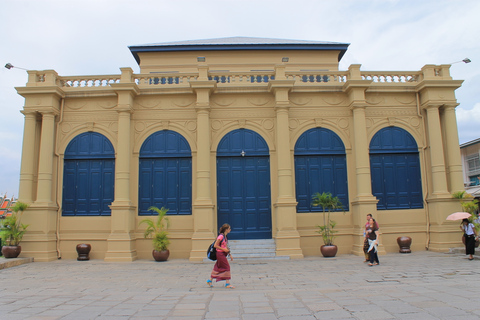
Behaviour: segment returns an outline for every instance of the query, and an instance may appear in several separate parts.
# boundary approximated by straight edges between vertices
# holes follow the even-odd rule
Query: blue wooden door
[[[267,239],[272,237],[270,187],[270,169],[268,151],[265,143],[261,137],[253,131],[242,129],[232,132],[222,139],[217,152],[217,181],[218,227],[228,222],[232,228],[229,239]]]

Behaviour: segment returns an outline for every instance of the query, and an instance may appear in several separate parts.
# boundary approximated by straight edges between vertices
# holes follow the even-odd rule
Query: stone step
[[[274,239],[260,239],[258,240],[229,240],[229,245],[235,260],[261,260],[268,259],[266,260],[275,259],[291,259],[287,256],[276,256],[276,247]],[[205,259],[203,261],[209,261],[211,260]]]

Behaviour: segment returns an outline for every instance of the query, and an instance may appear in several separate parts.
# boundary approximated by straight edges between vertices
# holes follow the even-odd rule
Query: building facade
[[[342,201],[345,211],[331,213],[338,232],[335,241],[341,253],[362,254],[364,217],[371,212],[381,225],[383,252],[397,251],[396,237],[407,235],[413,237],[413,250],[447,251],[449,247],[459,245],[458,225],[444,220],[446,216],[460,208],[458,201],[451,197],[452,192],[464,189],[455,112],[457,104],[454,91],[463,83],[450,77],[448,65],[426,65],[419,71],[362,71],[359,65],[352,65],[344,72],[337,65],[349,46],[342,43],[250,38],[224,38],[218,39],[133,46],[129,48],[141,68],[137,75],[131,68],[122,68],[118,75],[60,76],[54,70],[30,71],[27,86],[15,88],[25,99],[25,124],[19,200],[32,204],[23,217],[30,226],[22,244],[22,255],[35,257],[36,262],[76,257],[75,245],[86,241],[92,245],[92,258],[114,261],[130,261],[151,256],[151,241],[145,240],[138,222],[153,213],[147,210],[151,205],[169,208],[171,257],[201,261],[219,226],[228,221],[232,226],[231,239],[275,239],[276,255],[294,258],[317,255],[322,241],[316,226],[323,223],[321,209],[310,205],[314,192],[330,192]]]
[[[461,144],[460,147],[463,169],[463,174],[465,189],[467,192],[477,199],[480,198],[480,139],[477,139]]]

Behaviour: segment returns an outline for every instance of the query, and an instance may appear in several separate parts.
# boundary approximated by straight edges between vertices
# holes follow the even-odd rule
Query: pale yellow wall
[[[446,169],[462,161],[449,154],[459,152],[458,145],[452,146],[445,137],[452,129],[442,113],[446,105],[456,105],[454,91],[462,82],[451,80],[446,66],[425,66],[422,71],[402,72],[362,72],[359,65],[352,65],[348,71],[338,71],[338,51],[324,52],[297,51],[219,52],[141,53],[141,76],[124,67],[121,75],[83,77],[60,77],[53,71],[30,71],[29,84],[16,90],[26,99],[24,111],[36,114],[36,127],[25,142],[23,156],[32,154],[32,163],[22,161],[20,199],[32,199],[32,205],[24,219],[33,226],[24,238],[22,255],[35,256],[36,261],[54,260],[58,254],[67,259],[76,258],[75,245],[84,241],[92,244],[92,258],[123,261],[151,258],[151,240],[142,239],[144,227],[137,226],[144,217],[137,216],[139,152],[143,142],[152,134],[160,130],[172,130],[183,136],[189,143],[192,153],[192,216],[170,216],[171,257],[199,261],[217,229],[216,202],[216,149],[221,139],[229,132],[241,128],[250,129],[263,137],[270,149],[270,162],[272,217],[272,232],[277,244],[277,254],[299,258],[318,254],[322,241],[315,226],[323,222],[321,213],[295,213],[295,191],[294,148],[297,140],[305,131],[317,127],[326,128],[336,133],[344,143],[347,163],[349,211],[332,213],[332,219],[337,222],[339,254],[352,253],[361,255],[362,233],[366,213],[372,213],[381,225],[382,252],[398,251],[396,237],[408,235],[413,238],[412,250],[445,251],[460,244],[456,224],[444,221],[446,216],[460,207],[450,196],[457,173]],[[128,165],[129,183],[124,201],[114,204],[111,217],[61,217],[63,173],[63,155],[68,144],[75,136],[88,131],[101,133],[113,144],[118,161]],[[365,132],[366,148],[377,131],[388,126],[403,128],[412,135],[418,146],[425,205],[424,209],[376,211],[374,196],[358,197],[357,179],[370,170],[355,158],[368,150],[356,150],[355,133]],[[186,80],[180,84],[152,85],[144,81],[146,73],[153,71],[181,72],[166,74],[173,77],[186,73],[196,75],[214,73],[219,70],[233,79],[231,83]],[[37,202],[41,146],[54,145],[51,170],[52,188],[51,204]],[[247,76],[257,69],[271,70],[277,77],[269,83],[234,82],[234,78],[240,74]],[[42,119],[40,113],[51,109],[55,111],[55,139],[45,142],[41,137]],[[208,156],[201,155],[199,150],[199,114],[208,109],[208,141],[200,142],[210,146]],[[197,183],[206,178],[197,172],[208,164],[210,169],[208,184],[211,194],[209,199],[198,199]],[[304,83],[299,80],[299,75],[320,74],[316,69],[329,69],[332,81],[325,83]],[[130,117],[129,141],[119,141],[119,114]],[[353,108],[364,108],[365,127],[355,131]],[[415,81],[373,81],[371,77],[414,75]],[[114,78],[115,85],[75,86],[74,81],[96,81]],[[121,159],[122,148],[128,143],[128,159]],[[288,170],[279,167],[286,156],[291,166]],[[284,118],[287,109],[288,126],[277,128]],[[196,56],[206,56],[206,63],[197,64]],[[289,139],[277,141],[278,135],[287,132]],[[290,57],[289,63],[281,65],[281,57]],[[439,158],[450,159],[442,163],[436,162]],[[439,183],[435,184],[432,178],[433,172]],[[198,221],[208,221],[206,226]]]

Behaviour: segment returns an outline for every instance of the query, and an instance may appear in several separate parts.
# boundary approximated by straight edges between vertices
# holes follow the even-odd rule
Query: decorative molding
[[[267,130],[272,130],[274,127],[274,121],[271,119],[264,119],[262,122],[263,127]]]
[[[394,96],[394,99],[398,102],[405,105],[410,104],[414,104],[415,102],[415,95],[411,94],[413,95],[398,95]],[[407,98],[408,96],[408,100]]]
[[[329,94],[322,94],[322,96],[321,97],[324,102],[330,105],[339,105],[345,102],[346,100],[346,96],[345,94],[337,93],[333,93]]]
[[[246,120],[244,119],[238,119],[238,123],[239,127],[243,129],[244,127],[245,129],[246,124]]]
[[[94,127],[95,123],[93,122],[89,122],[85,123],[85,125],[87,129],[88,132],[92,132],[94,129]]]
[[[264,106],[268,104],[269,102],[273,102],[273,98],[260,97],[256,97],[254,98],[247,98],[247,100],[251,105],[260,106]]]
[[[289,119],[289,126],[290,130],[293,130],[299,127],[299,120],[297,119]]]
[[[230,106],[237,100],[223,96],[213,95],[211,98],[211,102],[216,105],[224,107]]]
[[[146,124],[142,121],[136,121],[134,127],[136,132],[139,133],[145,130],[146,126]]]
[[[377,94],[375,95],[369,94],[367,95],[366,96],[366,102],[369,104],[373,105],[377,105],[381,103],[385,103],[385,98],[382,96],[378,96]]]
[[[339,118],[337,122],[337,124],[340,128],[344,130],[348,128],[349,124],[349,122],[347,118]]]
[[[160,127],[164,130],[169,130],[170,121],[168,120],[161,120],[160,123]]]
[[[216,131],[222,128],[223,124],[221,120],[212,120],[211,123],[211,127],[213,131]]]
[[[173,106],[184,108],[194,105],[196,103],[196,99],[193,97],[184,97],[182,98],[172,99],[171,101]]]
[[[310,98],[303,97],[299,97],[296,95],[291,95],[290,97],[290,101],[295,105],[299,106],[303,106],[311,102],[313,100]]]
[[[186,126],[187,129],[192,132],[195,132],[197,128],[197,122],[195,121],[187,121]]]

